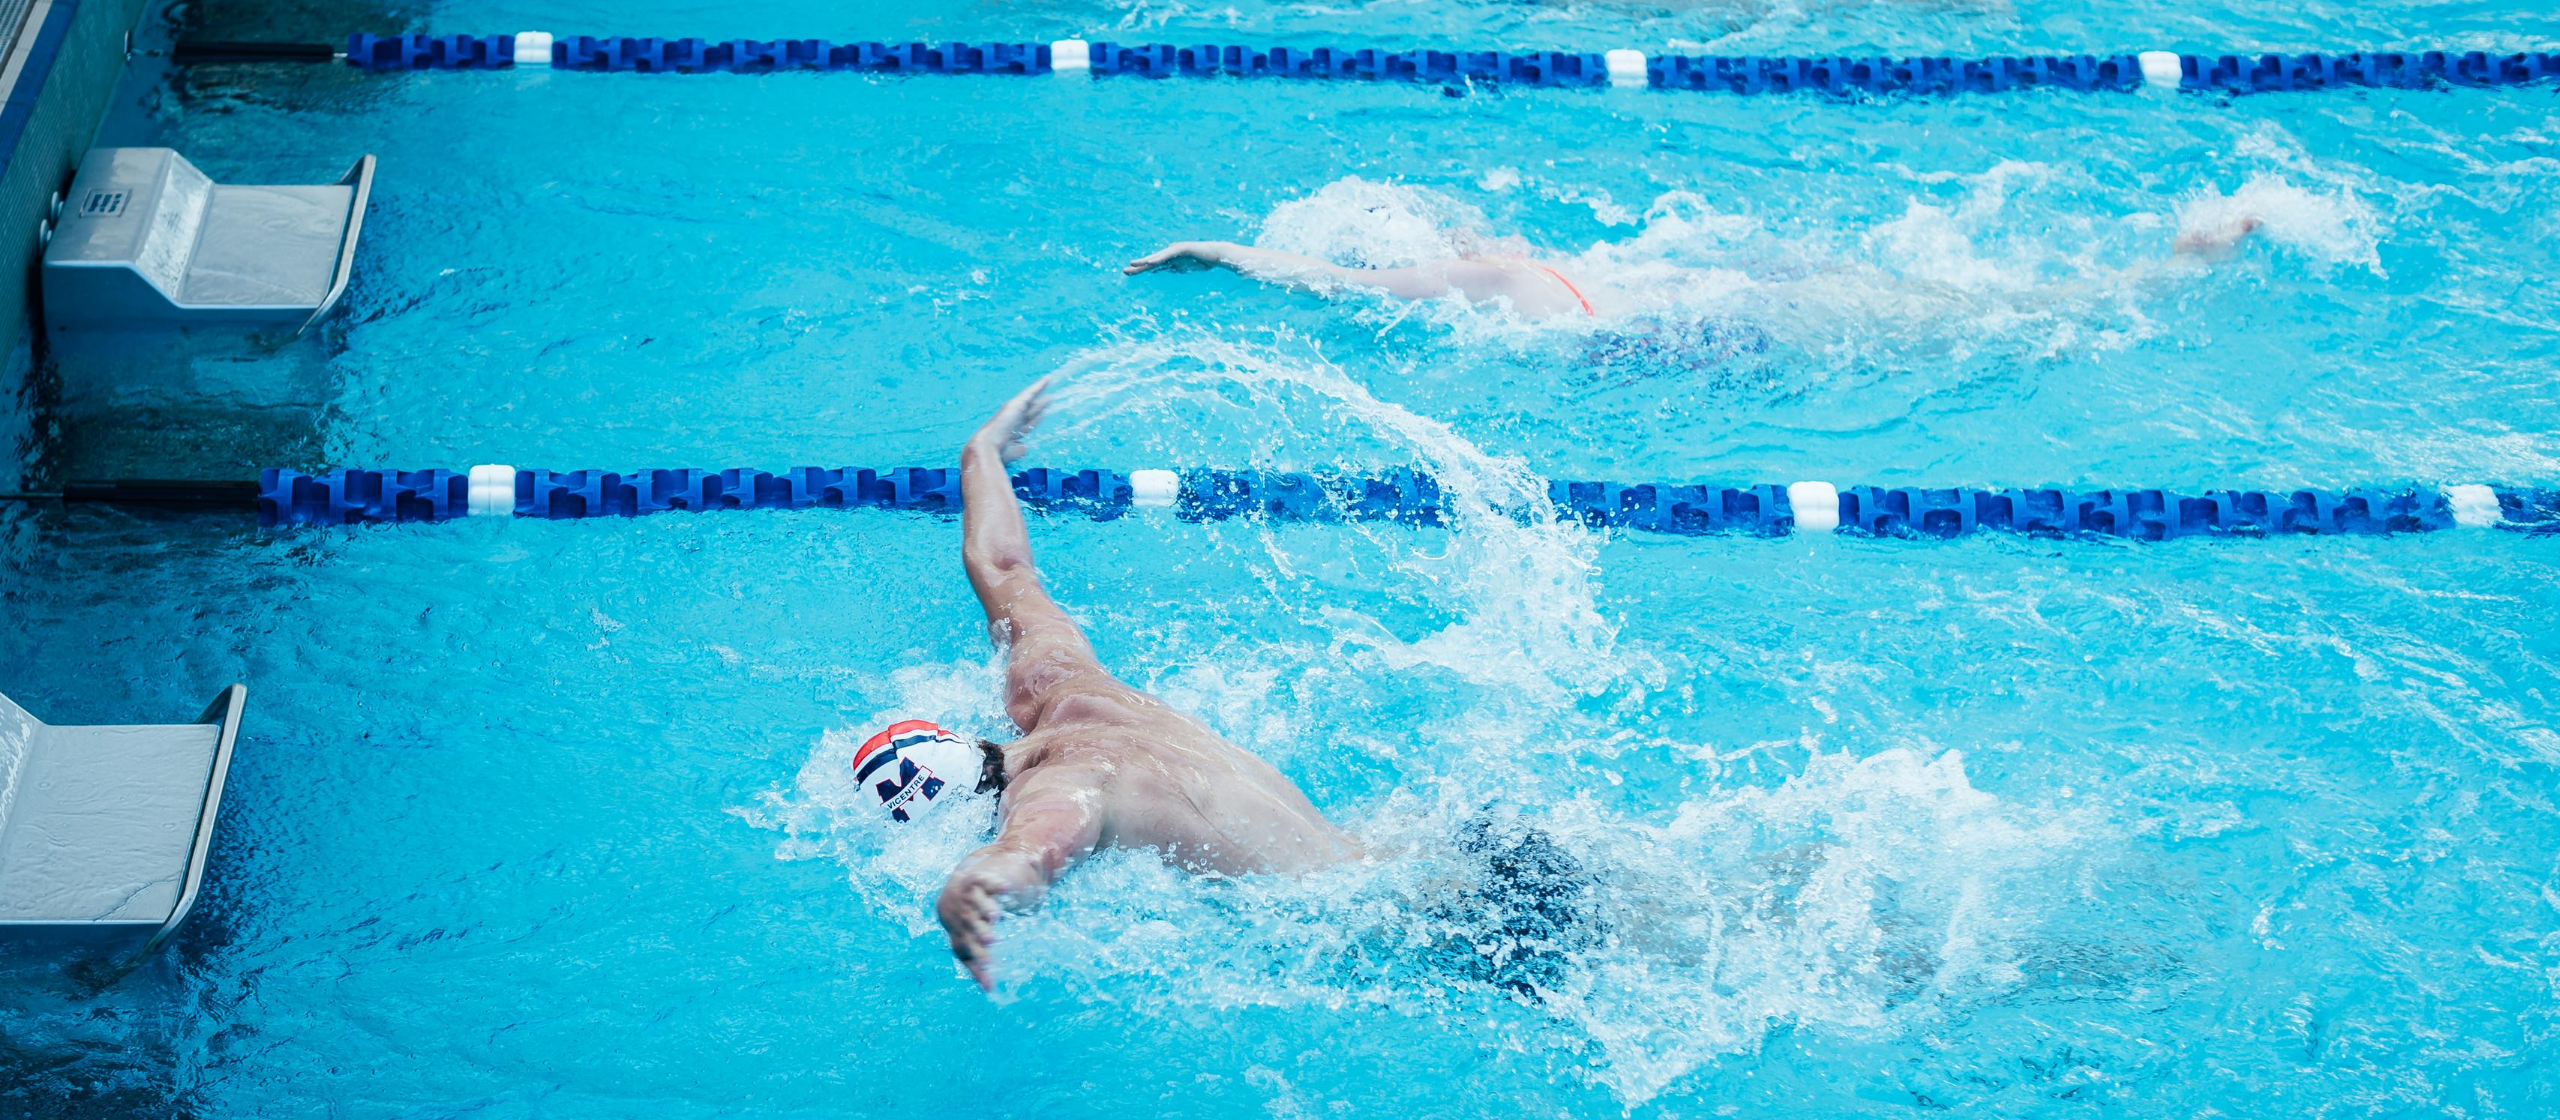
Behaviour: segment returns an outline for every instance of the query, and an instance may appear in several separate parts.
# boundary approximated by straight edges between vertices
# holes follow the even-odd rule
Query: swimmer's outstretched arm
[[[962,452],[963,563],[995,638],[1008,651],[1007,712],[1024,732],[1035,730],[1049,697],[1065,684],[1110,681],[1077,624],[1048,596],[1033,561],[1025,522],[1007,468],[1045,410],[1046,377],[1014,396],[967,442]],[[994,924],[1005,909],[1035,905],[1062,870],[1092,850],[1103,833],[1097,792],[1109,776],[1072,763],[1053,763],[1029,769],[1003,793],[1004,822],[997,840],[964,858],[948,879],[937,902],[937,916],[945,927],[954,954],[982,988],[991,988],[990,966]]]
[[[1375,289],[1403,299],[1430,299],[1457,292],[1475,298],[1472,272],[1484,270],[1465,260],[1430,261],[1411,267],[1384,269],[1353,269],[1304,255],[1219,241],[1184,241],[1131,261],[1123,268],[1126,276],[1166,269],[1224,267],[1256,280],[1302,292],[1328,295],[1346,286]]]
[[[963,564],[987,619],[991,637],[1008,652],[1006,703],[1008,714],[1025,733],[1035,731],[1047,696],[1061,684],[1108,677],[1079,627],[1049,596],[1034,564],[1023,516],[1006,466],[1023,452],[1021,440],[1036,426],[1047,404],[1043,395],[1050,379],[1044,378],[1011,398],[966,444],[962,454]]]

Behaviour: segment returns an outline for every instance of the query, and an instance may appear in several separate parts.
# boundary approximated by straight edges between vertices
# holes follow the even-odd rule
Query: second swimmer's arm
[[[1191,267],[1225,267],[1253,279],[1299,291],[1326,295],[1344,286],[1374,288],[1404,299],[1426,299],[1448,294],[1454,287],[1445,269],[1446,262],[1427,262],[1416,267],[1385,269],[1352,269],[1304,255],[1220,241],[1178,242],[1127,263],[1123,274],[1134,275],[1157,270]]]

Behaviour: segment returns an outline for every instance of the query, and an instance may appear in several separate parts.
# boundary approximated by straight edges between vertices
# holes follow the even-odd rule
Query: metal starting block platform
[[[163,148],[98,148],[88,152],[64,202],[42,263],[45,318],[53,328],[102,325],[296,324],[297,333],[331,309],[346,290],[373,178],[375,158],[365,154],[335,185],[218,185],[174,150]]]
[[[58,726],[45,724],[5,696],[0,696],[0,951],[44,953],[72,949],[152,952],[176,929],[197,899],[245,698],[245,687],[234,683],[193,724]]]

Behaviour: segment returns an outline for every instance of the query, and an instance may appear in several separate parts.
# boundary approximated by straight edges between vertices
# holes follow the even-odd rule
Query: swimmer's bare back
[[[970,439],[963,452],[964,564],[996,641],[1008,650],[1005,708],[1023,735],[1003,748],[1005,773],[999,837],[963,859],[950,875],[936,905],[954,954],[982,988],[990,988],[994,926],[1005,911],[1034,907],[1065,868],[1099,847],[1153,848],[1186,870],[1227,874],[1306,871],[1359,857],[1358,843],[1327,821],[1296,786],[1272,766],[1151,695],[1119,681],[1100,665],[1079,626],[1048,596],[1033,562],[1025,522],[1007,470],[1046,407],[1046,378],[1014,397]]]
[[[1370,289],[1409,301],[1453,297],[1477,304],[1504,302],[1515,314],[1534,320],[1563,316],[1594,316],[1598,314],[1582,288],[1556,270],[1524,258],[1482,257],[1432,259],[1407,267],[1375,269],[1349,268],[1304,255],[1222,241],[1181,241],[1127,263],[1123,274],[1136,275],[1157,270],[1225,267],[1249,278],[1291,289],[1329,296],[1344,288]]]

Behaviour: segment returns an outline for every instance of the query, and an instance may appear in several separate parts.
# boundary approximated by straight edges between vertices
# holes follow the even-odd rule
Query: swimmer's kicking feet
[[[1295,785],[1272,766],[1155,697],[1118,680],[1100,665],[1077,623],[1049,597],[1035,568],[1023,516],[1006,468],[1045,409],[1046,378],[1015,396],[969,440],[962,452],[965,568],[986,615],[991,636],[1007,650],[1006,710],[1023,734],[1008,744],[969,743],[922,720],[901,721],[867,741],[854,761],[858,783],[900,822],[954,793],[996,792],[1002,812],[999,836],[958,863],[941,891],[936,908],[953,953],[982,988],[990,989],[995,926],[1004,912],[1034,906],[1067,867],[1099,847],[1153,848],[1186,870],[1230,874],[1308,871],[1361,857],[1359,843],[1326,820]]]

